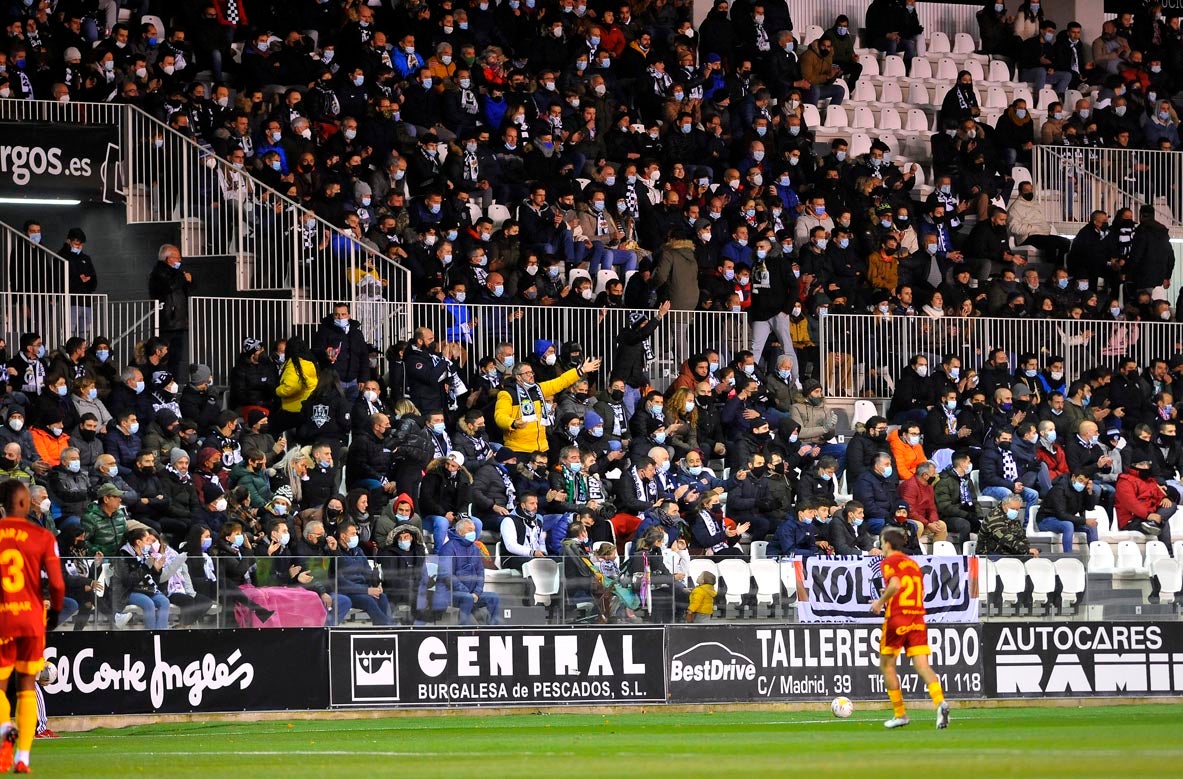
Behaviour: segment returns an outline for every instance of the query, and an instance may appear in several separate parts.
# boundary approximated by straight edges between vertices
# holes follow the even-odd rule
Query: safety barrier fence
[[[566,341],[579,342],[585,355],[603,358],[600,376],[607,378],[614,367],[619,335],[628,328],[633,314],[655,317],[658,312],[568,307],[539,307],[426,303],[400,304],[381,301],[356,302],[350,312],[361,324],[367,340],[383,354],[387,348],[411,337],[415,327],[430,327],[441,348],[457,355],[458,369],[474,369],[479,358],[493,355],[499,343],[512,343],[519,360],[534,352],[538,339],[552,340],[557,351]],[[334,300],[288,300],[261,298],[191,298],[190,353],[208,361],[220,383],[238,359],[244,338],[260,339],[269,346],[274,341],[300,335],[310,343],[323,318],[332,314]],[[749,345],[746,315],[728,312],[669,312],[650,339],[649,377],[654,385],[664,387],[676,378],[682,362],[694,352],[709,346],[718,349],[724,362]]]
[[[182,253],[187,256],[230,256],[236,260],[235,288],[240,292],[282,292],[309,299],[406,301],[410,299],[410,272],[335,225],[325,221],[299,203],[260,182],[204,146],[179,133],[134,106],[105,104],[7,100],[0,102],[0,119],[73,125],[100,125],[117,128],[119,158],[110,164],[119,168],[102,177],[126,201],[127,223],[179,222]]]
[[[1160,222],[1173,228],[1183,223],[1183,154],[1166,151],[1132,150],[1046,146],[1036,146],[1033,151],[1031,176],[1049,222],[1080,223],[1088,222],[1093,211],[1103,210],[1111,217],[1121,208],[1131,208],[1137,220],[1139,207],[1146,204],[1154,205]]]
[[[1183,324],[1172,322],[1143,322],[973,317],[884,316],[861,314],[833,314],[820,319],[820,352],[821,380],[828,398],[891,398],[896,380],[913,355],[924,354],[934,372],[947,354],[961,359],[963,375],[979,369],[995,347],[1006,350],[1013,371],[1021,354],[1034,353],[1044,368],[1052,355],[1064,358],[1065,377],[1074,378],[1096,365],[1114,368],[1128,355],[1144,367],[1155,358],[1168,359],[1183,350]]]

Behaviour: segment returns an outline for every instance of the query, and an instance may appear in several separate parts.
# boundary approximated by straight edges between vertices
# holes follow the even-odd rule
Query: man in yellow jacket
[[[526,362],[513,366],[512,378],[498,394],[495,407],[494,420],[504,434],[504,445],[524,458],[534,452],[544,452],[548,450],[546,428],[555,422],[547,401],[588,374],[598,370],[602,362],[599,358],[585,360],[579,367],[567,371],[550,381],[535,384],[533,368]]]

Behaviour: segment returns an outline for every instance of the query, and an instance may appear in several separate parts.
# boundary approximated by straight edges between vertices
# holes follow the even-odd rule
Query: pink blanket
[[[245,605],[236,605],[234,611],[237,624],[241,627],[293,628],[298,627],[320,627],[326,624],[327,614],[321,599],[316,593],[298,588],[270,587],[260,588],[245,584],[240,590],[252,601],[275,613],[265,624],[261,622]]]

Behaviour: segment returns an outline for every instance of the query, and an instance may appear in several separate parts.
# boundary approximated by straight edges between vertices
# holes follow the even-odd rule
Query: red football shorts
[[[913,617],[894,617],[885,621],[883,626],[880,647],[880,654],[894,656],[905,650],[908,657],[931,654],[931,650],[928,644],[926,626],[924,622]]]
[[[41,634],[36,636],[19,636],[0,640],[0,680],[6,680],[11,674],[14,667],[18,673],[27,675],[39,673],[45,665],[44,655],[45,643],[45,635]]]

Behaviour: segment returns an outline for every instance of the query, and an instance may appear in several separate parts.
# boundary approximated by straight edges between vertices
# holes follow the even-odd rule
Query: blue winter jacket
[[[439,564],[433,604],[436,610],[442,610],[452,605],[453,592],[483,595],[485,580],[481,553],[474,542],[468,541],[451,529],[448,533],[448,541],[439,552]]]

